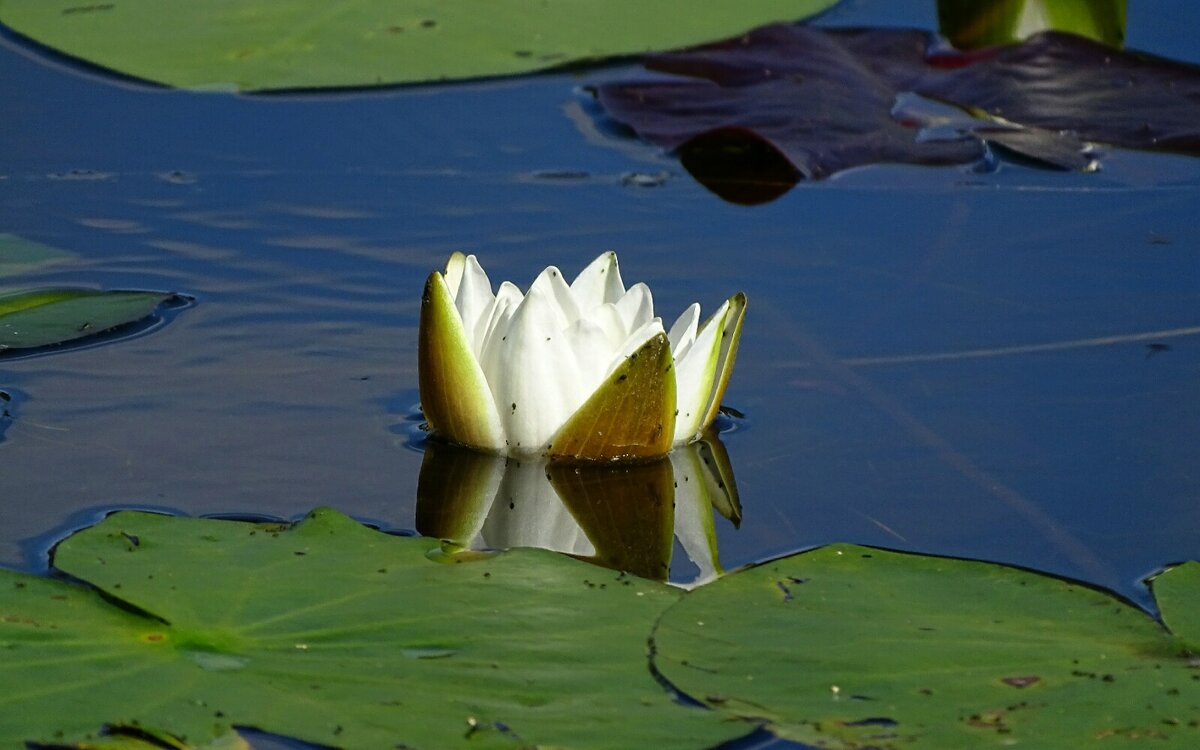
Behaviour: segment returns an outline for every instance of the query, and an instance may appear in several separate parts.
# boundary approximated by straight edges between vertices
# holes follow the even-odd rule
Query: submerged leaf
[[[31,291],[0,294],[0,350],[36,348],[65,342],[101,333],[149,317],[162,303],[183,299],[174,293],[134,291],[105,291],[82,289],[40,289]]]
[[[1088,169],[1091,160],[1065,151],[1089,141],[1128,147],[1200,154],[1200,67],[1121,50],[1059,31],[1036,34],[1023,43],[975,53],[936,52],[930,33],[911,29],[823,29],[799,25],[773,25],[727,40],[673,53],[650,56],[645,63],[649,70],[688,77],[683,80],[617,82],[598,86],[595,92],[605,111],[649,142],[678,152],[687,169],[721,196],[747,203],[768,200],[789,187],[787,176],[815,179],[858,165],[885,162],[933,164],[969,163],[984,155],[984,141],[993,141],[1057,166]],[[1004,128],[969,128],[943,139],[920,138],[923,123],[892,114],[897,100],[910,92],[1004,121]],[[721,158],[728,153],[752,154],[752,158]],[[1071,139],[1056,141],[1052,136],[1066,130]],[[1013,135],[1021,129],[1038,129],[1034,134]],[[759,163],[747,172],[747,160]]]
[[[75,0],[6,0],[0,4],[0,20],[16,32],[62,53],[126,75],[183,88],[255,90],[367,86],[515,74],[617,55],[629,55],[693,44],[769,22],[801,19],[833,5],[836,0],[748,0],[735,4],[711,4],[684,12],[674,3],[621,0],[586,1],[448,0],[439,3],[381,0],[364,2],[208,0],[202,3],[173,0],[129,0],[84,6]]]
[[[1180,643],[1145,613],[1110,595],[1079,584],[992,564],[904,554],[848,545],[833,545],[740,571],[694,591],[663,615],[654,638],[657,668],[676,686],[732,717],[768,721],[777,734],[824,747],[953,748],[1011,745],[1045,747],[1132,747],[1193,748],[1200,742],[1200,714],[1194,670],[1180,654]],[[1184,574],[1174,580],[1179,589],[1160,601],[1169,624],[1179,602],[1200,600],[1200,579]]]
[[[97,587],[0,570],[0,684],[21,689],[5,691],[0,702],[0,747],[20,747],[28,740],[55,747],[83,741],[101,725],[154,727],[199,747],[229,734],[232,726],[247,726],[345,750],[404,746],[436,748],[561,747],[565,748],[710,747],[750,730],[674,701],[646,668],[645,638],[657,616],[682,594],[674,588],[602,570],[557,554],[525,549],[456,564],[435,564],[426,555],[440,546],[437,540],[386,536],[331,510],[319,510],[293,526],[175,518],[144,513],[121,512],[59,544],[53,561],[58,569]]]

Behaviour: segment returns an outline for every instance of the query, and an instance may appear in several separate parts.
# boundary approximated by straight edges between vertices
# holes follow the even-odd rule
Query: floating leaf
[[[1184,643],[1193,654],[1200,657],[1200,562],[1191,561],[1173,568],[1155,578],[1152,583],[1155,596],[1161,607],[1165,623]]]
[[[665,613],[655,633],[656,666],[671,683],[733,717],[768,721],[778,734],[827,747],[956,748],[997,746],[1194,748],[1200,744],[1200,700],[1195,671],[1180,654],[1180,643],[1145,613],[1111,596],[1075,583],[992,564],[894,553],[849,545],[834,545],[740,571],[694,591]],[[1200,579],[1182,570],[1172,598],[1200,600]],[[1164,616],[1171,622],[1173,601],[1163,600]]]
[[[470,0],[427,2],[296,0],[289,2],[214,0],[198,3],[175,0],[127,0],[117,3],[82,5],[76,0],[5,0],[0,5],[0,21],[13,30],[59,52],[131,76],[178,87],[253,90],[365,86],[517,74],[583,61],[678,47],[741,31],[766,22],[801,19],[833,5],[836,0],[750,0],[735,4],[711,4],[682,11],[676,3],[629,0],[580,1]]]
[[[69,341],[101,333],[149,317],[162,303],[183,299],[172,293],[133,291],[105,291],[82,289],[56,288],[0,294],[0,350],[36,348]]]
[[[58,545],[54,566],[98,588],[0,570],[0,684],[21,687],[0,696],[0,747],[20,747],[24,741],[80,742],[100,725],[152,728],[202,746],[243,725],[338,748],[711,747],[751,729],[675,702],[647,670],[646,637],[654,620],[682,594],[672,587],[631,578],[545,551],[520,550],[457,564],[437,564],[426,558],[440,546],[434,539],[394,537],[371,530],[331,510],[318,510],[295,526],[176,518],[143,513],[121,512]]]
[[[647,69],[688,77],[692,80],[617,82],[596,87],[603,109],[651,143],[677,151],[685,167],[700,181],[731,201],[749,203],[766,201],[787,190],[799,178],[819,178],[854,166],[881,162],[941,164],[973,162],[984,154],[983,141],[995,141],[1052,165],[1090,168],[1091,160],[1062,150],[1082,147],[1082,141],[1200,154],[1200,68],[1132,52],[1124,52],[1069,34],[1045,31],[1025,42],[978,53],[933,53],[930,33],[908,29],[822,29],[798,25],[773,25],[725,41],[647,58]],[[947,138],[922,138],[922,122],[893,112],[898,98],[909,92],[953,104],[983,116],[980,129],[964,128]],[[1051,137],[1067,130],[1074,141]],[[1023,128],[1046,132],[1013,135]]]

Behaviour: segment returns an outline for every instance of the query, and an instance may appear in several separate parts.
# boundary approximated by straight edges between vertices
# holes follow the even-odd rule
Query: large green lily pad
[[[0,350],[36,348],[65,342],[101,333],[149,317],[161,304],[181,298],[173,293],[138,291],[108,291],[68,288],[50,288],[0,294]]]
[[[1046,748],[1194,748],[1200,746],[1200,673],[1184,654],[1184,643],[1139,610],[1111,596],[1074,583],[995,565],[894,553],[848,545],[835,545],[752,568],[695,590],[665,614],[655,632],[656,664],[668,681],[731,716],[768,721],[778,734],[828,748],[975,748],[1008,746]],[[1200,588],[1195,566],[1184,566],[1161,575],[1154,589],[1171,588],[1171,597],[1160,600],[1168,624],[1178,604],[1193,628]]]
[[[365,86],[517,74],[575,62],[679,47],[734,33],[771,21],[798,20],[833,5],[836,0],[747,0],[737,3],[682,4],[660,0],[451,0],[436,3],[425,0],[249,0],[124,0],[114,3],[81,4],[75,0],[0,0],[0,21],[13,30],[59,52],[131,76],[178,87],[250,90]]]
[[[682,595],[679,591],[544,551],[520,550],[453,565],[434,539],[394,537],[369,529],[334,511],[320,509],[293,526],[177,518],[126,511],[64,541],[53,556],[55,567],[98,588],[0,570],[0,686],[0,747],[18,747],[29,740],[77,748],[100,726],[135,727],[176,737],[179,746],[198,747],[231,739],[234,726],[251,726],[338,748],[646,747],[711,747],[752,728],[673,701],[647,670],[646,635],[661,612]]]
[[[1155,578],[1152,584],[1155,595],[1163,611],[1163,617],[1166,624],[1191,652],[1200,657],[1200,562],[1192,561],[1171,569]]]

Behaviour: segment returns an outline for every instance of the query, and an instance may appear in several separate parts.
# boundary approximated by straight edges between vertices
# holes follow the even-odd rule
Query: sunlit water
[[[420,453],[413,448],[418,300],[425,276],[456,249],[479,254],[493,277],[527,283],[549,262],[572,275],[605,248],[619,250],[627,282],[646,280],[667,319],[697,300],[709,311],[737,289],[751,299],[742,346],[727,402],[747,414],[725,438],[742,499],[742,527],[714,518],[725,569],[835,540],[998,561],[1080,578],[1148,603],[1141,579],[1164,564],[1200,555],[1200,223],[1200,159],[1110,152],[1099,175],[1062,174],[1006,164],[988,174],[965,168],[871,167],[795,189],[768,205],[749,208],[722,203],[656,150],[592,133],[581,83],[637,73],[631,68],[361,94],[266,97],[188,94],[125,85],[29,56],[10,41],[0,52],[0,230],[73,251],[79,257],[19,277],[20,286],[59,284],[175,290],[197,298],[166,325],[135,338],[35,357],[0,359],[0,387],[15,394],[0,450],[0,564],[37,569],[51,541],[113,507],[149,507],[189,514],[250,514],[292,518],[324,504],[392,529],[413,529]],[[1129,44],[1187,59],[1193,23],[1161,24],[1133,8]],[[850,2],[825,22],[934,24],[932,8]],[[698,573],[677,547],[671,575],[684,582]]]

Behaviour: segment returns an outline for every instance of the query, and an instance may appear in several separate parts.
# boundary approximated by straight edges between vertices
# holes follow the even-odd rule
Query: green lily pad
[[[1160,606],[1165,623],[1193,654],[1200,656],[1200,562],[1191,561],[1172,568],[1156,577],[1152,583],[1153,591]]]
[[[120,513],[58,545],[54,566],[97,588],[0,570],[0,684],[22,688],[0,693],[0,747],[17,747],[29,740],[76,748],[99,726],[138,727],[182,739],[190,747],[225,741],[236,726],[249,726],[337,748],[711,747],[750,728],[674,701],[647,670],[646,637],[654,620],[683,594],[674,588],[609,572],[544,550],[519,550],[456,564],[439,564],[437,540],[395,537],[371,530],[332,510],[317,510],[296,525],[273,525]]]
[[[0,351],[41,347],[65,342],[101,333],[148,317],[164,302],[180,299],[178,295],[171,293],[136,291],[108,291],[62,288],[0,293]]]
[[[685,7],[674,3],[633,0],[540,0],[464,0],[437,2],[294,0],[282,3],[263,0],[209,0],[199,3],[176,0],[138,0],[88,5],[72,0],[3,0],[0,4],[0,21],[16,32],[64,54],[128,75],[177,87],[252,90],[366,86],[516,74],[582,61],[679,47],[739,32],[770,21],[799,20],[831,6],[837,0],[748,0],[736,4],[716,3]]]
[[[997,565],[895,553],[837,544],[748,569],[695,590],[664,615],[654,636],[656,666],[670,682],[730,716],[769,723],[779,735],[825,747],[854,748],[1105,747],[1195,748],[1200,745],[1200,682],[1182,652],[1182,643],[1143,612],[1111,596],[1082,585]],[[1160,585],[1172,588],[1161,601],[1168,624],[1178,602],[1186,601],[1183,618],[1194,626],[1200,583],[1191,567],[1163,575]]]

